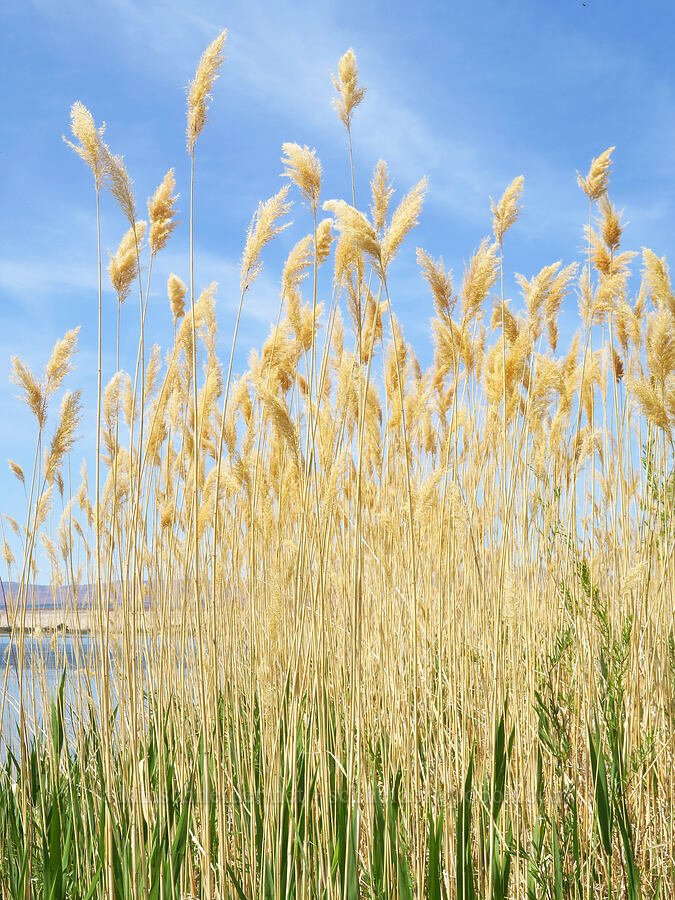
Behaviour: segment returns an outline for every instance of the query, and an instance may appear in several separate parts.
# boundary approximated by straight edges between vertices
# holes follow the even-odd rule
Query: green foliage
[[[281,705],[276,759],[266,754],[263,713],[258,700],[249,708],[241,697],[222,696],[217,719],[218,734],[194,736],[191,774],[181,776],[173,715],[152,714],[137,763],[119,746],[112,755],[113,783],[120,784],[130,765],[140,766],[149,802],[140,815],[127,791],[102,795],[103,765],[100,731],[93,717],[81,736],[76,754],[68,741],[63,679],[52,706],[49,741],[33,742],[27,755],[25,794],[22,790],[20,762],[10,753],[0,773],[0,895],[15,898],[97,898],[106,896],[105,867],[112,866],[115,900],[143,896],[153,900],[175,900],[186,895],[205,897],[203,848],[195,842],[205,810],[202,800],[216,789],[217,747],[227,756],[234,779],[230,838],[254,852],[227,857],[224,897],[250,898],[342,897],[352,899],[416,898],[410,804],[417,802],[406,789],[407,772],[392,764],[390,739],[382,733],[370,742],[372,762],[372,817],[364,819],[355,784],[350,792],[342,713],[326,700],[320,711],[303,699],[299,716],[287,686]],[[610,682],[621,674],[629,629],[623,626],[599,673],[604,700],[587,732],[595,838],[589,843],[580,838],[579,785],[567,753],[572,719],[564,691],[553,696],[551,671],[564,669],[570,641],[562,631],[548,659],[551,668],[536,696],[539,721],[534,820],[522,819],[529,832],[516,836],[507,797],[515,736],[506,705],[494,725],[493,754],[476,773],[476,746],[472,750],[455,807],[454,852],[444,858],[444,812],[427,811],[424,840],[423,897],[433,900],[503,900],[514,896],[514,865],[523,860],[527,900],[577,900],[598,895],[604,882],[605,896],[642,900],[643,880],[638,863],[621,726],[621,690]],[[310,752],[320,731],[328,751],[327,781],[319,777],[317,757]],[[214,818],[211,823],[211,864],[215,872],[219,849],[219,827]],[[27,817],[22,813],[22,796],[28,798]],[[652,896],[663,889],[655,882]]]

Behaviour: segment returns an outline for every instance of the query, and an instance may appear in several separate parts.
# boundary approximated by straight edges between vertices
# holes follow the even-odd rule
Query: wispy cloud
[[[44,304],[46,298],[55,293],[62,293],[75,289],[80,290],[92,287],[92,265],[73,264],[63,265],[61,261],[45,261],[31,257],[23,260],[11,259],[0,259],[0,291],[9,296],[20,299],[25,310],[29,313],[32,305],[39,307]]]

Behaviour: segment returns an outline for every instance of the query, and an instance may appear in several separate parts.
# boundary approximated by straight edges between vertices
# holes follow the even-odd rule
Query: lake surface
[[[67,707],[74,699],[78,684],[84,680],[95,696],[93,679],[90,674],[92,667],[86,665],[96,651],[95,642],[89,635],[61,635],[26,636],[24,643],[23,686],[24,708],[33,735],[40,727],[44,710],[49,711],[51,700],[55,698],[65,668],[66,676],[64,694]],[[11,642],[8,634],[0,634],[0,695],[4,694],[4,708],[0,741],[0,758],[4,758],[8,746],[16,748],[20,720],[21,692],[17,669],[19,662],[19,647],[16,641]]]
[[[49,729],[51,703],[56,697],[65,670],[65,681],[66,733],[73,731],[68,727],[70,706],[79,712],[78,698],[92,697],[96,711],[100,687],[93,673],[100,672],[100,646],[95,636],[87,633],[58,633],[26,636],[24,641],[23,676],[23,692],[18,675],[20,664],[19,646],[16,639],[11,643],[9,634],[0,634],[0,708],[4,705],[0,735],[0,760],[5,759],[8,746],[14,749],[18,747],[21,701],[23,693],[23,705],[30,736],[43,731],[42,724],[45,718]],[[120,685],[124,683],[114,662],[119,659],[121,648],[118,638],[111,638],[109,649],[109,664],[107,669],[112,702],[116,704]],[[183,664],[186,676],[194,666],[197,647],[196,639],[192,638],[181,650],[176,646],[176,668]],[[135,690],[144,691],[148,647],[140,641],[134,661],[139,678]],[[153,647],[157,651],[161,640],[155,636]],[[144,703],[149,702],[144,692]]]

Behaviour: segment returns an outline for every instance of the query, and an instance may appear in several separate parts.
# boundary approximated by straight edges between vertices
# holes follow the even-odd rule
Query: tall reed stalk
[[[200,262],[197,146],[223,59],[225,31],[204,52],[188,90],[189,274],[167,280],[173,340],[163,363],[159,348],[146,352],[148,305],[157,256],[177,231],[175,177],[171,169],[148,200],[148,223],[139,220],[130,177],[81,103],[72,107],[73,146],[95,175],[98,261],[96,485],[75,484],[69,463],[81,415],[79,391],[65,391],[51,440],[46,430],[52,402],[71,372],[77,329],[58,341],[41,377],[15,358],[12,375],[37,423],[32,478],[10,463],[26,490],[25,526],[5,518],[23,555],[17,564],[6,541],[8,642],[0,723],[11,721],[15,690],[19,744],[4,724],[0,748],[0,895],[19,898],[345,898],[425,897],[437,900],[664,897],[675,892],[674,789],[675,664],[673,524],[675,420],[675,299],[666,260],[643,248],[639,278],[608,190],[613,147],[598,156],[580,182],[590,212],[583,264],[559,262],[515,279],[523,295],[519,307],[505,298],[505,238],[520,218],[524,179],[517,176],[492,208],[491,233],[474,249],[457,288],[443,261],[420,247],[416,258],[433,303],[431,363],[425,370],[404,333],[405,303],[392,262],[407,258],[429,185],[423,177],[395,205],[389,171],[380,159],[371,178],[369,205],[361,198],[355,110],[365,97],[352,49],[339,60],[334,106],[347,133],[349,200],[324,199],[324,174],[317,150],[290,142],[282,146],[283,187],[256,207],[244,242],[234,320],[216,315],[215,285],[196,291]],[[240,327],[256,295],[269,244],[286,229],[295,194],[306,206],[295,218],[302,231],[283,265],[277,322],[240,372]],[[108,359],[103,342],[102,213],[109,189],[129,225],[107,267],[118,314],[117,350]],[[138,348],[134,373],[119,372],[122,305],[136,282],[140,295]],[[32,608],[39,541],[50,563],[61,624]],[[582,329],[559,350],[559,320],[576,289]],[[228,368],[217,359],[218,326],[228,330]],[[92,610],[80,608],[80,588],[93,597]]]

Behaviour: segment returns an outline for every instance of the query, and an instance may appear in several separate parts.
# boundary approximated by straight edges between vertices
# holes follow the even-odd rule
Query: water
[[[24,671],[23,686],[24,710],[30,734],[34,735],[42,732],[45,712],[49,715],[51,701],[55,698],[65,669],[64,695],[66,708],[74,701],[80,683],[95,697],[95,690],[91,662],[96,642],[88,635],[57,634],[46,636],[26,635],[24,645]],[[9,635],[0,633],[0,694],[4,691],[4,707],[0,745],[0,757],[4,758],[8,746],[14,749],[18,746],[21,694],[17,670],[19,659],[19,647],[15,641],[11,644]]]
[[[50,713],[52,701],[56,699],[62,677],[65,671],[64,697],[65,703],[66,735],[73,735],[72,720],[81,710],[81,698],[91,698],[95,715],[98,708],[97,699],[100,694],[100,686],[92,673],[100,671],[100,647],[95,637],[86,633],[57,633],[38,636],[29,633],[24,641],[23,684],[24,711],[29,736],[42,736],[50,730]],[[17,670],[19,662],[19,647],[15,641],[11,645],[9,635],[0,633],[0,699],[4,688],[4,709],[0,734],[0,761],[6,758],[7,748],[18,750],[19,736],[21,693]],[[120,673],[119,664],[121,649],[119,638],[113,638],[109,646],[108,685],[113,706],[117,703],[122,685],[126,683]],[[175,667],[183,666],[189,684],[197,650],[196,639],[192,638],[186,644],[176,645]],[[148,646],[139,637],[135,662],[139,678],[136,689],[143,692],[143,703],[147,705],[145,677],[148,661]],[[162,639],[154,637],[154,649],[158,651]]]

